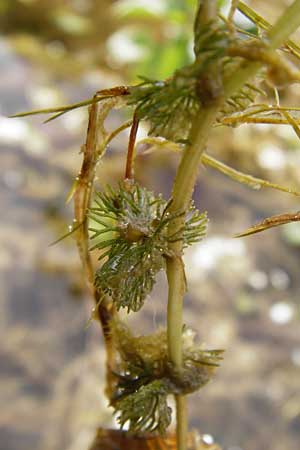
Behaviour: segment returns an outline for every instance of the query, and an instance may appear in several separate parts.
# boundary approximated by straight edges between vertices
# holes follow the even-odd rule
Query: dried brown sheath
[[[300,210],[299,212],[293,213],[288,213],[277,215],[275,215],[265,219],[261,222],[257,224],[243,232],[236,235],[234,236],[237,237],[243,237],[247,236],[267,230],[267,229],[294,222],[300,221]]]

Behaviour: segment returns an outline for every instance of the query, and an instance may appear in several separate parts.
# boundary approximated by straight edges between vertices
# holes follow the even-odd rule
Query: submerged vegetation
[[[96,207],[90,208],[90,218],[96,223],[97,227],[92,227],[88,229],[94,233],[91,237],[92,241],[103,235],[111,234],[111,239],[100,239],[91,249],[105,250],[98,259],[108,258],[96,272],[95,277],[95,286],[104,292],[109,294],[117,309],[127,308],[128,312],[137,311],[142,307],[147,296],[151,293],[155,280],[156,273],[165,267],[165,258],[173,256],[169,249],[169,243],[182,239],[185,247],[200,240],[206,234],[206,213],[200,214],[192,205],[184,223],[183,233],[179,230],[170,236],[167,232],[169,223],[176,217],[167,212],[171,202],[167,203],[160,197],[155,198],[153,194],[127,178],[116,191],[109,189],[108,193],[97,193],[95,200]]]
[[[171,421],[171,409],[168,403],[168,395],[175,395],[176,401],[178,450],[186,450],[187,436],[187,413],[185,396],[203,387],[211,378],[222,359],[223,350],[205,350],[194,342],[194,332],[183,324],[183,298],[186,291],[186,283],[183,257],[185,248],[204,238],[207,226],[206,212],[197,210],[192,202],[192,196],[200,164],[206,164],[239,182],[256,189],[268,187],[299,195],[297,191],[237,171],[211,157],[206,150],[208,138],[220,125],[232,127],[251,122],[291,126],[300,138],[298,107],[281,107],[278,90],[284,84],[288,85],[300,81],[300,71],[290,58],[300,59],[300,49],[288,38],[300,26],[300,0],[294,1],[273,26],[242,2],[233,0],[227,18],[219,14],[217,0],[199,0],[194,23],[194,62],[176,71],[173,76],[165,80],[144,79],[137,85],[116,87],[97,92],[92,99],[73,105],[20,114],[52,113],[51,120],[75,108],[89,105],[89,122],[81,169],[68,198],[74,197],[75,225],[70,232],[76,239],[87,283],[95,300],[94,316],[99,318],[105,338],[107,354],[107,395],[121,427],[128,426],[129,433],[165,433]],[[136,137],[140,120],[149,122],[149,145],[160,150],[168,148],[182,155],[170,199],[165,199],[149,191],[136,180],[134,166],[138,143]],[[148,336],[135,336],[117,315],[120,308],[137,313],[152,292],[157,273],[162,270],[166,271],[169,286],[167,318],[167,328]],[[116,186],[103,187],[102,192],[94,192],[94,181],[98,162],[104,156],[108,144],[120,131],[131,126],[124,179]],[[104,122],[111,110],[120,107],[129,109],[133,117],[111,133],[106,132]],[[269,218],[237,236],[245,236],[291,221],[299,220],[298,214],[285,214]],[[233,19],[237,9],[253,22],[253,32],[237,27]],[[96,252],[100,261],[95,269],[90,252]],[[267,95],[272,95],[276,101],[270,103]]]

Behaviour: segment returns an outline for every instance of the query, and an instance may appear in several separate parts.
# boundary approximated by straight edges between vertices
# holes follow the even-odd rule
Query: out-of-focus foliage
[[[0,0],[0,25],[2,32],[9,35],[11,42],[19,53],[60,77],[81,75],[91,68],[109,69],[130,80],[135,79],[140,74],[158,79],[165,79],[178,68],[191,62],[192,58],[192,26],[196,0],[52,0]],[[229,2],[221,0],[222,5]]]
[[[115,31],[116,27],[112,12],[113,1],[109,0],[6,0],[0,0],[0,25],[2,32],[9,35],[11,42],[21,54],[57,75],[70,76],[81,74],[91,67],[107,67],[107,59],[106,42],[108,37]]]
[[[134,66],[134,73],[130,73],[134,79],[139,74],[155,79],[163,79],[169,76],[177,69],[191,62],[193,58],[192,43],[192,27],[195,9],[198,0],[157,0],[153,1],[141,0],[122,0],[116,3],[115,11],[124,24],[116,36],[118,42],[124,41],[131,45],[134,65],[130,67],[131,72]],[[220,5],[226,5],[227,1],[221,0]]]
[[[174,70],[190,62],[192,58],[192,51],[191,42],[192,34],[193,14],[196,1],[194,0],[184,1],[180,0],[156,1],[151,2],[143,1],[130,1],[127,0],[116,3],[116,12],[120,17],[125,26],[118,32],[118,39],[127,39],[135,49],[136,55],[134,67],[136,74],[143,74],[158,79],[162,79],[172,74]]]
[[[124,431],[100,428],[97,431],[96,437],[89,450],[114,450],[118,448],[125,450],[176,450],[176,438],[174,434],[170,434],[164,437],[160,437],[151,435],[147,436],[143,435],[134,435],[130,436]],[[208,444],[205,439],[205,436],[200,436],[194,431],[188,435],[188,450],[220,450],[220,447],[216,444]]]

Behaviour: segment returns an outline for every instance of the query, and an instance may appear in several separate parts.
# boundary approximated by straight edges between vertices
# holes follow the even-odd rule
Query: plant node
[[[95,243],[92,248],[101,250],[100,260],[107,258],[102,267],[97,270],[95,276],[95,285],[97,289],[109,294],[118,309],[122,307],[128,310],[137,311],[141,308],[146,298],[154,286],[156,274],[165,267],[165,258],[171,255],[168,244],[182,239],[185,247],[201,240],[206,233],[207,223],[206,213],[199,213],[191,203],[183,228],[172,235],[168,235],[168,224],[180,214],[172,214],[168,211],[171,201],[167,202],[160,196],[155,197],[153,193],[140,186],[132,180],[124,180],[116,190],[108,187],[106,192],[98,193],[95,198],[95,206],[91,208],[89,213],[91,238]]]
[[[169,359],[167,345],[167,336],[166,331],[160,330],[151,335],[134,337],[126,325],[120,321],[114,320],[111,325],[114,341],[120,358],[118,370],[116,391],[111,403],[118,415],[118,421],[122,427],[128,422],[130,432],[143,431],[156,431],[164,433],[171,420],[171,409],[167,403],[167,395],[180,395],[195,392],[209,381],[222,358],[223,350],[205,350],[200,346],[194,343],[195,334],[188,328],[184,328],[182,335],[183,343],[183,366],[181,370],[176,369]]]

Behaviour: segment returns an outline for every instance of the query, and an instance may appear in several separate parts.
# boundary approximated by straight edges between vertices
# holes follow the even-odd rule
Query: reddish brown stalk
[[[157,436],[149,433],[137,434],[128,434],[128,431],[122,430],[109,429],[99,428],[97,431],[96,436],[89,450],[111,450],[115,449],[130,450],[177,450],[176,439],[176,435],[172,433],[169,433],[165,436]],[[211,445],[207,444],[195,430],[189,433],[187,440],[189,449],[192,450],[222,450],[218,445],[214,443]]]
[[[101,91],[97,91],[95,97],[102,96],[106,96],[111,97],[109,96],[115,97],[119,96],[128,95],[130,91],[129,92],[129,87],[125,86],[119,86],[111,88],[100,90]]]
[[[267,230],[267,229],[287,224],[293,222],[299,222],[300,220],[300,212],[295,212],[297,213],[286,213],[273,216],[269,217],[265,219],[261,222],[257,224],[243,232],[236,235],[234,236],[237,237],[243,237],[258,233]]]
[[[135,150],[135,146],[137,133],[138,129],[139,121],[137,117],[136,112],[133,117],[133,120],[130,132],[128,147],[127,156],[125,175],[125,179],[133,179],[134,177],[134,168]]]
[[[77,223],[82,223],[75,235],[84,273],[90,292],[94,299],[96,306],[96,312],[102,327],[106,350],[106,393],[110,399],[114,381],[113,372],[115,355],[110,333],[109,324],[115,313],[114,308],[109,300],[94,288],[94,270],[89,248],[89,243],[87,213],[90,206],[97,161],[100,157],[97,151],[98,143],[98,117],[100,105],[94,102],[90,107],[89,112],[89,120],[87,134],[86,143],[83,147],[83,161],[76,188],[74,195],[74,209],[75,219]]]

